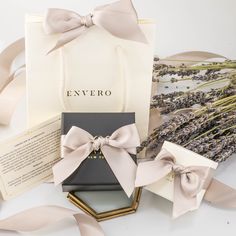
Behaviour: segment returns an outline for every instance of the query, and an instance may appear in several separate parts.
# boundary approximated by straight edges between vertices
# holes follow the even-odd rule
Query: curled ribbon
[[[19,39],[4,49],[0,54],[0,112],[0,125],[8,125],[10,122],[14,112],[18,104],[18,103],[25,93],[25,75],[24,66],[19,67],[18,69],[13,72],[11,70],[13,63],[18,55],[24,51],[24,39]]]
[[[129,198],[134,190],[134,186],[136,175],[136,171],[137,167],[135,163],[129,154],[136,154],[136,147],[140,145],[140,141],[138,132],[135,124],[131,124],[122,127],[116,130],[111,136],[103,138],[104,137],[94,137],[86,131],[80,128],[73,126],[69,131],[62,141],[62,152],[64,152],[64,158],[59,162],[53,166],[54,181],[56,185],[62,182],[73,173],[88,156],[91,152],[96,151],[100,149],[113,172],[119,182]]]
[[[153,161],[143,162],[138,165],[136,183],[135,181],[135,186],[145,186],[156,182],[160,180],[164,177],[171,173],[175,174],[174,175],[174,189],[173,212],[173,217],[175,218],[189,211],[197,208],[197,196],[200,191],[207,188],[210,183],[212,176],[212,168],[204,166],[189,166],[185,167],[176,163],[174,156],[167,151],[164,155],[157,159]]]
[[[26,210],[14,215],[0,221],[0,229],[4,230],[15,231],[30,232],[34,231],[39,230],[57,222],[69,217],[74,217],[78,225],[80,230],[81,236],[104,236],[104,233],[101,227],[94,218],[85,214],[79,213],[69,209],[63,207],[55,206],[41,206]]]
[[[104,29],[109,32],[114,36],[124,39],[145,43],[147,43],[147,39],[141,30],[138,24],[138,19],[136,11],[133,5],[131,0],[121,0],[116,2],[109,4],[101,6],[95,8],[92,14],[89,14],[85,16],[82,16],[75,12],[63,9],[57,9],[53,8],[48,10],[46,16],[44,20],[44,29],[47,34],[55,34],[60,33],[61,35],[54,48],[49,51],[49,53],[62,46],[68,43],[87,31],[91,26],[95,25]]]

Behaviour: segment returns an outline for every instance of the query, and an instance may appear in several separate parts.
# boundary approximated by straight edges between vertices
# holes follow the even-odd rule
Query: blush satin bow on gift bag
[[[28,93],[28,124],[31,126],[56,114],[63,111],[98,112],[136,112],[136,123],[142,140],[147,136],[148,128],[150,99],[151,93],[154,35],[155,25],[149,20],[139,20],[131,0],[121,0],[110,4],[97,7],[83,16],[81,15],[80,10],[71,11],[62,9],[49,9],[46,15],[42,16],[27,15],[26,20],[26,53]]]

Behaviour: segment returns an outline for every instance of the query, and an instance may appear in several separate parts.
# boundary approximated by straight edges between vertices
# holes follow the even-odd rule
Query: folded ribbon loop
[[[130,124],[122,127],[116,130],[111,136],[103,137],[94,137],[86,131],[80,128],[76,127],[72,127],[62,141],[62,149],[66,149],[61,151],[65,154],[64,158],[53,167],[54,179],[55,184],[58,184],[62,182],[73,173],[88,156],[91,152],[101,150],[105,158],[128,197],[133,193],[137,167],[130,154],[136,154],[136,147],[140,145],[140,141],[137,129],[135,124]]]
[[[143,186],[151,184],[156,182],[160,180],[164,177],[171,173],[175,174],[174,175],[174,189],[173,212],[173,217],[177,217],[189,211],[197,208],[197,194],[202,190],[206,188],[206,183],[210,183],[209,179],[212,177],[211,172],[212,169],[210,167],[200,166],[189,166],[187,167],[177,164],[175,159],[173,155],[166,151],[164,155],[157,159],[153,161],[143,162],[138,165],[136,181],[135,186]]]
[[[138,19],[137,14],[131,0],[121,0],[116,2],[95,8],[93,14],[89,14],[85,16],[81,16],[75,12],[63,9],[48,9],[46,16],[44,19],[44,29],[47,34],[53,34],[60,33],[61,35],[54,48],[50,50],[50,52],[68,43],[78,37],[85,32],[86,32],[89,27],[95,25],[104,29],[113,35],[113,36],[118,37],[123,39],[135,41],[143,43],[147,43],[147,39],[141,30],[138,24]]]

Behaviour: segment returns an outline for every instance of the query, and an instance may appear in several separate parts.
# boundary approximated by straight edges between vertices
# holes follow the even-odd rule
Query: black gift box
[[[119,190],[122,188],[105,159],[100,151],[91,153],[89,157],[81,163],[80,167],[70,176],[62,183],[62,188],[64,192],[77,191],[105,190]],[[135,123],[135,113],[62,113],[62,135],[66,135],[72,126],[76,126],[85,130],[94,136],[101,136],[103,137],[110,136],[114,131],[123,126]],[[134,161],[136,162],[136,155],[131,155]]]

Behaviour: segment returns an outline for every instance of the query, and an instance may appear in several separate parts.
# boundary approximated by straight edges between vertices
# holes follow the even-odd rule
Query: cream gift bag
[[[127,40],[126,36],[122,37],[116,37],[108,30],[96,25],[89,27],[83,27],[84,31],[78,37],[49,53],[48,52],[55,46],[62,36],[61,34],[46,34],[43,26],[44,16],[28,15],[26,18],[26,54],[27,76],[28,110],[28,123],[30,127],[63,111],[96,112],[135,112],[137,125],[142,140],[147,136],[148,128],[150,99],[151,93],[152,73],[154,38],[155,24],[149,20],[138,20],[138,26],[147,41],[146,43],[133,40]],[[114,4],[126,3],[134,11],[131,1],[122,0]],[[125,16],[121,19],[121,32],[124,25],[126,11],[121,13]],[[84,16],[81,21],[86,20]]]

